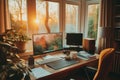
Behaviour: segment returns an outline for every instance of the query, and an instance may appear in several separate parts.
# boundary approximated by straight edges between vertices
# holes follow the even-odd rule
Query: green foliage
[[[96,38],[97,36],[97,30],[94,30],[94,22],[93,17],[90,17],[89,19],[88,28],[89,26],[88,31],[88,37],[91,38]]]
[[[30,68],[28,67],[24,64],[22,59],[20,59],[20,57],[16,54],[15,53],[17,52],[18,48],[8,43],[0,41],[0,80],[24,80],[22,79],[24,76],[24,75],[26,76],[24,77],[29,76]],[[25,77],[24,79],[25,80]]]
[[[5,41],[9,41],[13,42],[20,41],[25,42],[29,40],[31,40],[26,34],[21,31],[13,30],[15,29],[9,29],[11,30],[7,30],[5,33]]]

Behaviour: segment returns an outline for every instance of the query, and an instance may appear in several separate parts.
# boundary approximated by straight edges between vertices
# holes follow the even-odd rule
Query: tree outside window
[[[93,5],[88,5],[88,38],[95,38],[96,40],[97,36],[98,24],[98,19],[99,9],[99,5],[97,4],[91,4]]]
[[[19,32],[26,33],[27,29],[27,15],[26,4],[26,0],[8,0],[9,10],[10,14],[11,28],[14,29]]]
[[[66,4],[66,18],[65,31],[68,32],[77,32],[78,26],[78,17],[79,19],[78,14],[79,9],[78,11],[78,5]]]
[[[36,9],[37,13],[36,16],[37,14],[38,28],[38,32],[41,33],[48,33],[55,32],[59,32],[59,3],[55,2],[51,2],[47,1],[36,0]]]
[[[31,32],[34,30],[35,33],[45,33],[58,32],[59,32],[59,3],[57,2],[45,1],[41,0],[37,0],[33,1],[34,2],[36,1],[36,4],[34,3],[36,7],[35,12],[36,10],[36,21],[35,25],[38,25],[34,27],[34,25],[31,29],[31,26],[28,26],[27,15],[30,13],[27,13],[27,7],[30,7],[27,5],[33,4],[31,3],[27,3],[29,4],[25,3],[28,1],[26,0],[8,0],[9,11],[10,15],[11,28],[16,30],[16,31],[20,32],[24,34],[26,34],[32,37],[31,35],[34,34],[34,33],[28,33]],[[31,40],[30,43],[29,41],[27,46],[29,47],[26,49],[33,49],[31,48],[33,47],[30,48],[31,45],[32,47],[32,42]],[[32,10],[31,11],[32,13]]]

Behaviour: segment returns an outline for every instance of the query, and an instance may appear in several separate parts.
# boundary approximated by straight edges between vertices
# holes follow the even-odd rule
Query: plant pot
[[[26,47],[26,42],[18,41],[16,41],[15,44],[17,48],[18,48],[20,53],[24,53],[26,50],[25,45]]]

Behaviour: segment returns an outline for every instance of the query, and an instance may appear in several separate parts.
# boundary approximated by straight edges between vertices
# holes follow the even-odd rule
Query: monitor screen
[[[63,37],[62,38],[62,33],[44,33],[40,34],[34,34],[33,37],[33,49],[34,55],[42,54],[50,52],[59,50],[63,49],[63,45],[62,41]]]
[[[76,46],[81,45],[82,45],[83,35],[82,33],[67,33],[67,35],[66,40],[67,38],[66,42],[67,40],[67,45],[78,45]]]

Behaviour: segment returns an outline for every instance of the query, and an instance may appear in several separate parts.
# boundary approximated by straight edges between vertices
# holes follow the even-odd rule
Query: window
[[[65,4],[65,32],[68,33],[76,33],[80,31],[78,30],[80,26],[79,25],[79,14],[80,16],[79,10],[80,12],[79,8],[79,4],[78,3],[77,5],[75,1],[71,1],[69,4],[69,2]],[[66,47],[71,46],[66,44],[66,39],[65,41],[64,44],[65,42],[64,46]]]
[[[72,33],[77,32],[78,28],[78,20],[79,22],[78,17],[79,19],[78,14],[79,9],[77,8],[79,8],[78,5],[66,4],[66,16],[64,17],[66,17],[65,30],[67,32],[74,32]]]
[[[27,14],[30,14],[28,13],[27,12],[27,7],[31,7],[27,5],[33,4],[31,3],[29,3],[27,4],[27,0],[8,0],[9,11],[10,15],[11,28],[16,30],[24,34],[28,33],[26,34],[30,36],[31,36],[32,39],[32,34],[30,32],[33,30],[37,30],[33,32],[40,33],[44,33],[59,32],[59,2],[53,2],[50,0],[51,1],[36,0],[32,2],[36,2],[36,5],[33,6],[36,7],[36,9],[34,9],[35,12],[36,10],[36,23],[33,24],[37,25],[36,24],[38,25],[34,27],[33,25],[32,29],[29,25],[28,27]],[[32,50],[32,41],[28,41],[30,42],[27,42],[26,49],[29,50],[27,51]],[[33,9],[31,9],[31,13],[32,11]],[[33,21],[35,20],[30,20]]]
[[[36,22],[38,26],[38,27],[39,28],[35,29],[37,33],[46,33],[55,32],[59,32],[59,3],[57,2],[53,2],[40,0],[36,0],[36,15],[37,17]],[[24,31],[24,33],[27,32],[27,28],[29,28],[29,26],[27,26],[27,7],[26,2],[28,1],[24,0],[8,0],[9,7],[10,17],[11,25],[12,29],[14,29],[20,31]],[[34,28],[36,28],[35,26]],[[33,29],[32,27],[31,29]],[[30,29],[29,31],[31,31]]]
[[[39,28],[38,33],[48,33],[55,32],[59,32],[59,3],[55,2],[51,2],[47,1],[36,0],[36,9],[37,13],[36,16],[37,14],[38,26],[38,30]]]
[[[32,39],[32,35],[38,33],[51,33],[65,31],[62,33],[67,32],[67,33],[70,32],[72,33],[80,31],[78,30],[80,26],[79,25],[80,13],[79,2],[81,1],[77,0],[76,1],[72,0],[31,0],[33,1],[25,0],[8,0],[9,11],[10,15],[10,20],[12,29],[14,29],[23,33],[29,35]],[[32,49],[32,40],[28,42],[27,43],[26,49],[31,51]],[[36,22],[35,24],[35,20],[36,18]],[[65,13],[67,14],[64,14]]]
[[[87,22],[86,29],[86,34],[87,38],[95,38],[96,40],[97,36],[98,26],[98,22],[99,18],[98,20],[99,16],[99,4],[97,3],[91,3],[93,4],[88,4],[87,6],[87,10],[86,8],[87,12],[87,18],[86,22],[87,20],[86,24]]]
[[[9,10],[10,14],[11,28],[16,30],[22,33],[26,33],[27,29],[27,11],[26,7],[27,9],[26,4],[26,0],[8,0]]]

